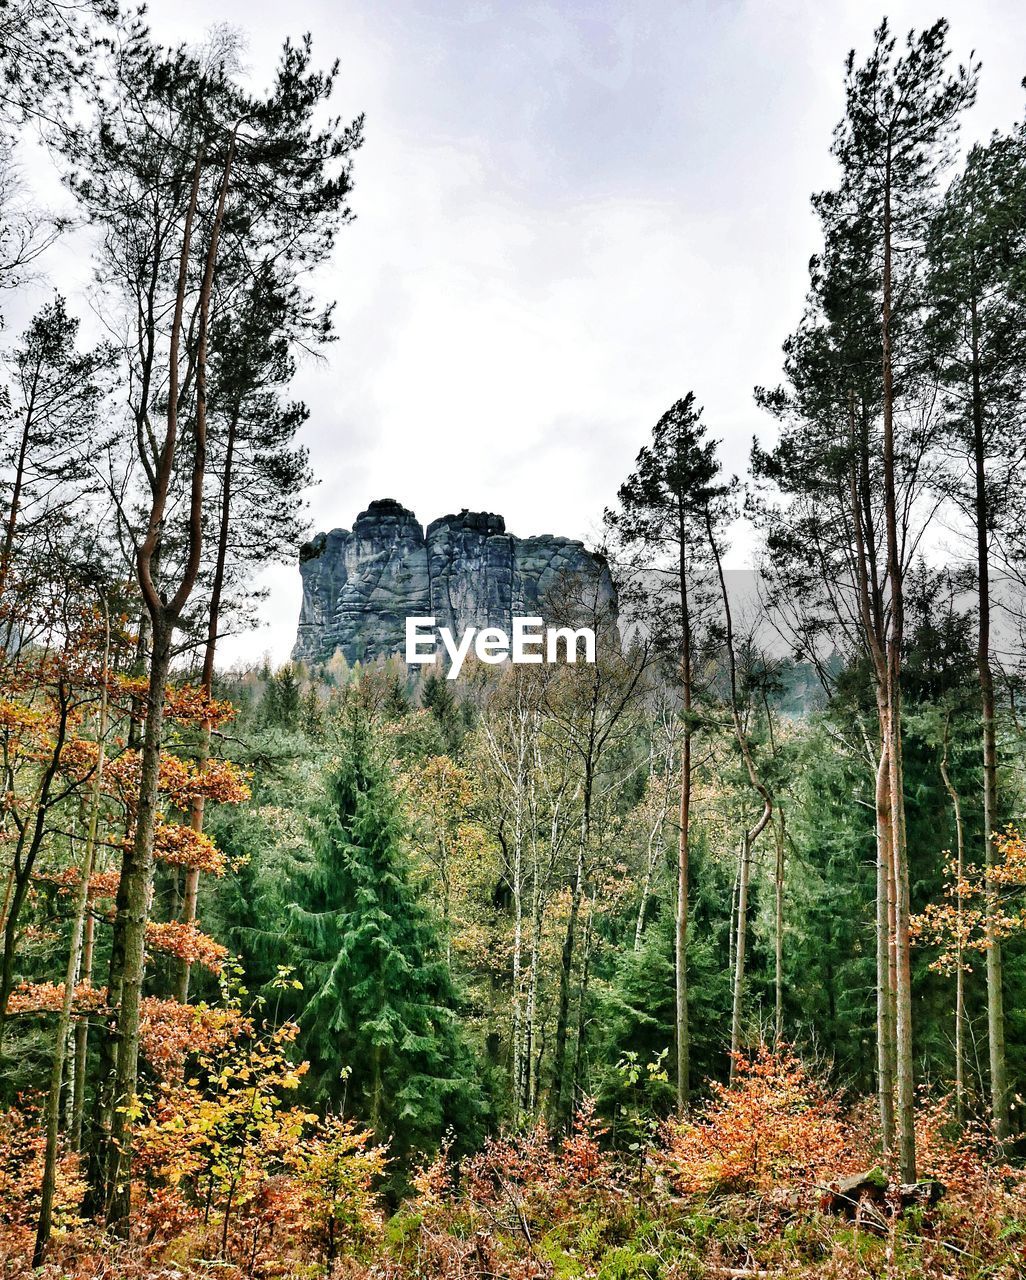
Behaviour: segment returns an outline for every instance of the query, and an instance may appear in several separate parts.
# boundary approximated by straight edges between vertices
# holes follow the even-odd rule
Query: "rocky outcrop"
[[[521,539],[507,532],[501,515],[466,511],[430,522],[425,533],[412,512],[390,498],[373,502],[357,517],[352,529],[321,533],[300,548],[303,601],[293,658],[309,661],[326,660],[340,650],[350,663],[404,652],[406,616],[433,616],[455,634],[469,627],[498,626],[509,633],[513,616],[536,616],[563,622],[564,599],[574,591],[595,603],[615,622],[616,597],[607,566],[578,541],[547,535]]]

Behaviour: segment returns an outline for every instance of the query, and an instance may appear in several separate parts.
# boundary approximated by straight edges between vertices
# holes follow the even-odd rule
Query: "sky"
[[[212,23],[229,23],[247,33],[246,65],[255,85],[266,85],[283,37],[311,32],[318,62],[341,61],[336,106],[343,115],[366,114],[365,143],[355,160],[354,222],[341,232],[334,261],[316,277],[319,297],[336,300],[337,339],[324,360],[303,365],[295,389],[312,410],[302,436],[319,482],[309,495],[311,530],[348,527],[373,498],[396,497],[423,521],[466,507],[502,513],[511,532],[596,538],[601,517],[662,411],[693,389],[730,472],[744,472],[753,435],[772,439],[773,427],[753,403],[753,387],[779,382],[782,343],[800,315],[816,230],[808,197],[834,180],[829,137],[842,109],[844,60],[849,49],[865,50],[884,11],[898,32],[947,16],[956,58],[984,61],[979,98],[962,131],[969,142],[1022,118],[1026,64],[1026,5],[1013,0],[881,4],[838,0],[670,0],[527,2],[501,0],[150,0],[151,29],[165,42],[198,42]],[[287,660],[302,596],[297,568],[282,565],[262,577],[270,592],[261,629],[223,644],[224,661]],[[732,563],[750,563],[756,551],[750,531],[739,528]]]

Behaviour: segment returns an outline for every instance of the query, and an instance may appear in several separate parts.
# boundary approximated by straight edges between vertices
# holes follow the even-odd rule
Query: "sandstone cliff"
[[[539,616],[552,621],[554,601],[577,585],[615,621],[615,592],[606,565],[578,541],[547,535],[523,539],[507,533],[502,516],[465,511],[430,522],[425,533],[414,514],[392,499],[376,500],[356,518],[352,530],[338,529],[319,534],[300,549],[303,600],[293,657],[308,661],[326,660],[340,649],[350,662],[403,652],[406,616],[433,616],[456,634],[470,627],[496,626],[510,632],[512,616]]]

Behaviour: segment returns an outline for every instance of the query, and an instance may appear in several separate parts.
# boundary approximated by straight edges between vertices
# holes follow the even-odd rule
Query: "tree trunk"
[[[658,815],[650,828],[647,841],[645,869],[635,926],[633,950],[636,954],[641,949],[648,900],[651,895],[656,867],[662,847],[663,835],[670,800],[670,772],[672,768],[673,749],[671,743],[667,751],[664,775],[662,779],[662,795]],[[650,766],[650,785],[656,775]]]
[[[1002,1144],[1009,1134],[1009,1104],[1006,1067],[1002,945],[991,924],[998,907],[997,891],[989,875],[995,863],[994,835],[998,824],[996,705],[991,657],[991,600],[989,558],[989,505],[986,480],[986,447],[978,349],[978,322],[974,300],[972,308],[972,382],[973,460],[975,492],[974,513],[977,549],[978,609],[977,667],[981,698],[981,721],[985,863],[988,874],[986,910],[988,945],[986,955],[988,1034],[992,1120],[994,1136]]]
[[[214,671],[229,538],[234,456],[240,408],[236,403],[230,416],[226,441],[219,532],[215,568],[211,588],[201,685],[201,693],[209,700],[212,696]],[[181,916],[183,922],[190,923],[196,920],[200,872],[198,867],[189,867],[185,875],[185,888]],[[191,966],[189,960],[182,960],[179,966],[175,997],[184,1003],[188,1000]],[[197,757],[197,768],[202,770],[210,758],[211,726],[208,720],[203,725]],[[190,826],[197,834],[203,831],[205,807],[204,797],[198,795],[191,803]],[[451,945],[446,917],[446,944],[447,964],[451,957]],[[445,907],[448,911],[448,894]]]
[[[734,1079],[736,1060],[740,1047],[746,952],[748,902],[751,861],[751,842],[748,830],[742,834],[739,862],[737,926],[732,1002],[730,1080]]]
[[[681,665],[684,731],[682,747],[674,943],[675,973],[675,1039],[677,1054],[677,1106],[682,1110],[688,1106],[690,1078],[690,1045],[688,1007],[687,954],[689,898],[690,825],[692,775],[693,697],[693,673],[691,619],[686,552],[686,526],[682,503],[678,501],[679,582],[682,632]]]
[[[154,621],[146,722],[140,762],[140,793],[133,844],[124,859],[118,893],[114,929],[122,940],[122,974],[117,1006],[116,1044],[110,1125],[104,1172],[106,1217],[108,1225],[118,1234],[127,1234],[130,1209],[130,1178],[132,1127],[138,1066],[141,997],[144,974],[146,929],[152,889],[154,828],[158,810],[158,792],[164,700],[170,665],[173,628],[165,618]]]
[[[170,334],[166,433],[153,479],[153,495],[144,539],[137,552],[137,577],[151,619],[153,632],[135,837],[123,861],[111,949],[120,954],[121,976],[116,1029],[117,1044],[111,1092],[110,1126],[102,1158],[106,1225],[117,1235],[128,1236],[131,1204],[131,1145],[136,1099],[141,1001],[145,962],[145,934],[152,890],[154,830],[158,811],[159,770],[165,694],[170,667],[174,629],[197,581],[202,558],[204,491],[207,434],[206,373],[209,320],[219,242],[235,154],[236,129],[228,148],[219,185],[199,294],[195,404],[194,445],[189,490],[187,557],[177,589],[168,601],[154,580],[154,557],[160,542],[175,462],[179,404],[179,356],[185,300],[187,292],[193,217],[198,206],[203,151],[197,150],[184,226],[174,313]]]
[[[571,904],[561,952],[557,1017],[553,1055],[553,1080],[549,1111],[550,1123],[555,1129],[562,1125],[567,1115],[566,1061],[570,1018],[570,993],[577,937],[577,931],[584,886],[584,836],[583,831],[577,847],[575,868],[571,888]]]
[[[783,945],[785,866],[785,820],[782,808],[779,812],[779,823],[774,827],[776,851],[774,883],[775,898],[774,957],[775,964],[774,975],[775,1009],[774,1038],[775,1046],[779,1049],[783,1040]]]
[[[887,557],[891,617],[887,648],[888,772],[889,776],[895,898],[896,1005],[897,1133],[899,1168],[904,1183],[916,1182],[916,1155],[910,937],[911,910],[903,782],[901,671],[904,618],[902,549],[899,539],[895,472],[893,363],[891,333],[892,309],[892,156],[888,148],[883,187],[883,267],[881,325],[883,400],[883,471]]]
[[[892,840],[890,828],[889,769],[886,750],[883,746],[879,757],[876,778],[877,917],[876,924],[877,1050],[878,1101],[883,1151],[887,1155],[893,1150],[895,1130],[894,1097],[895,1076],[892,965],[892,915],[891,874]],[[886,728],[881,711],[881,740],[886,743]]]
[[[583,1065],[587,1030],[586,1013],[591,962],[595,900],[595,889],[590,896],[584,939],[578,999],[578,1030],[570,1094],[571,1100],[570,1119],[571,1123],[576,1115],[582,1093]]]
[[[78,1020],[74,1029],[74,1054],[73,1101],[71,1126],[73,1150],[81,1153],[82,1143],[88,1054],[89,1020],[84,1017]],[[87,910],[84,927],[80,973],[80,981],[91,986],[92,979],[95,939],[95,920],[92,910]]]
[[[3,548],[0,554],[0,597],[5,596],[13,552],[15,535],[17,527],[21,496],[23,489],[28,446],[30,440],[35,393],[38,376],[38,369],[33,382],[33,392],[26,410],[15,469],[10,508],[6,522]]]
[[[77,975],[80,967],[83,934],[89,899],[89,883],[93,870],[105,758],[105,743],[107,723],[107,682],[110,642],[109,618],[104,606],[105,630],[106,634],[97,732],[98,752],[93,781],[86,845],[80,868],[80,880],[77,886],[63,997],[57,1023],[48,1092],[44,1110],[45,1149],[39,1211],[32,1263],[34,1269],[43,1265],[52,1227],[53,1202],[57,1173],[60,1103]]]
[[[674,945],[675,967],[675,1034],[677,1054],[677,1106],[682,1109],[688,1105],[690,1072],[687,967],[688,895],[690,846],[689,837],[692,739],[690,677],[685,685],[685,723],[682,749],[680,815],[678,846]]]
[[[940,770],[943,781],[952,803],[956,834],[956,860],[958,887],[956,898],[956,927],[957,933],[956,956],[955,1056],[956,1115],[960,1124],[964,1121],[965,1109],[964,1065],[965,1059],[964,1033],[965,1029],[964,974],[962,933],[964,910],[962,887],[965,865],[965,852],[964,829],[960,796],[951,778],[948,767],[948,727],[946,722]]]

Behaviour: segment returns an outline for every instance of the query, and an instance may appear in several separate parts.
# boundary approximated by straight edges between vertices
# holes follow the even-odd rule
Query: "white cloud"
[[[305,435],[321,485],[310,497],[316,527],[346,526],[373,497],[396,496],[426,521],[463,505],[500,511],[516,533],[589,534],[657,417],[672,400],[694,387],[731,470],[743,470],[753,432],[769,429],[752,403],[752,387],[779,377],[779,346],[799,315],[816,230],[807,197],[831,179],[830,132],[842,106],[842,62],[851,44],[865,49],[880,11],[859,0],[792,0],[526,3],[296,0],[287,10],[266,0],[154,0],[149,9],[155,30],[166,40],[195,39],[215,20],[246,27],[254,77],[265,81],[282,35],[311,29],[319,58],[341,57],[340,105],[343,112],[367,111],[366,145],[356,158],[355,223],[341,234],[336,264],[319,279],[320,292],[337,300],[338,339],[324,362],[303,367],[297,388],[312,408]],[[981,94],[967,133],[976,138],[1021,116],[1026,10],[1012,0],[947,4],[955,50],[964,58],[974,44],[985,62]],[[225,645],[226,658],[288,655],[299,605],[299,575],[289,567],[270,572],[269,628]],[[897,31],[935,20],[935,4],[912,0],[888,6]]]

